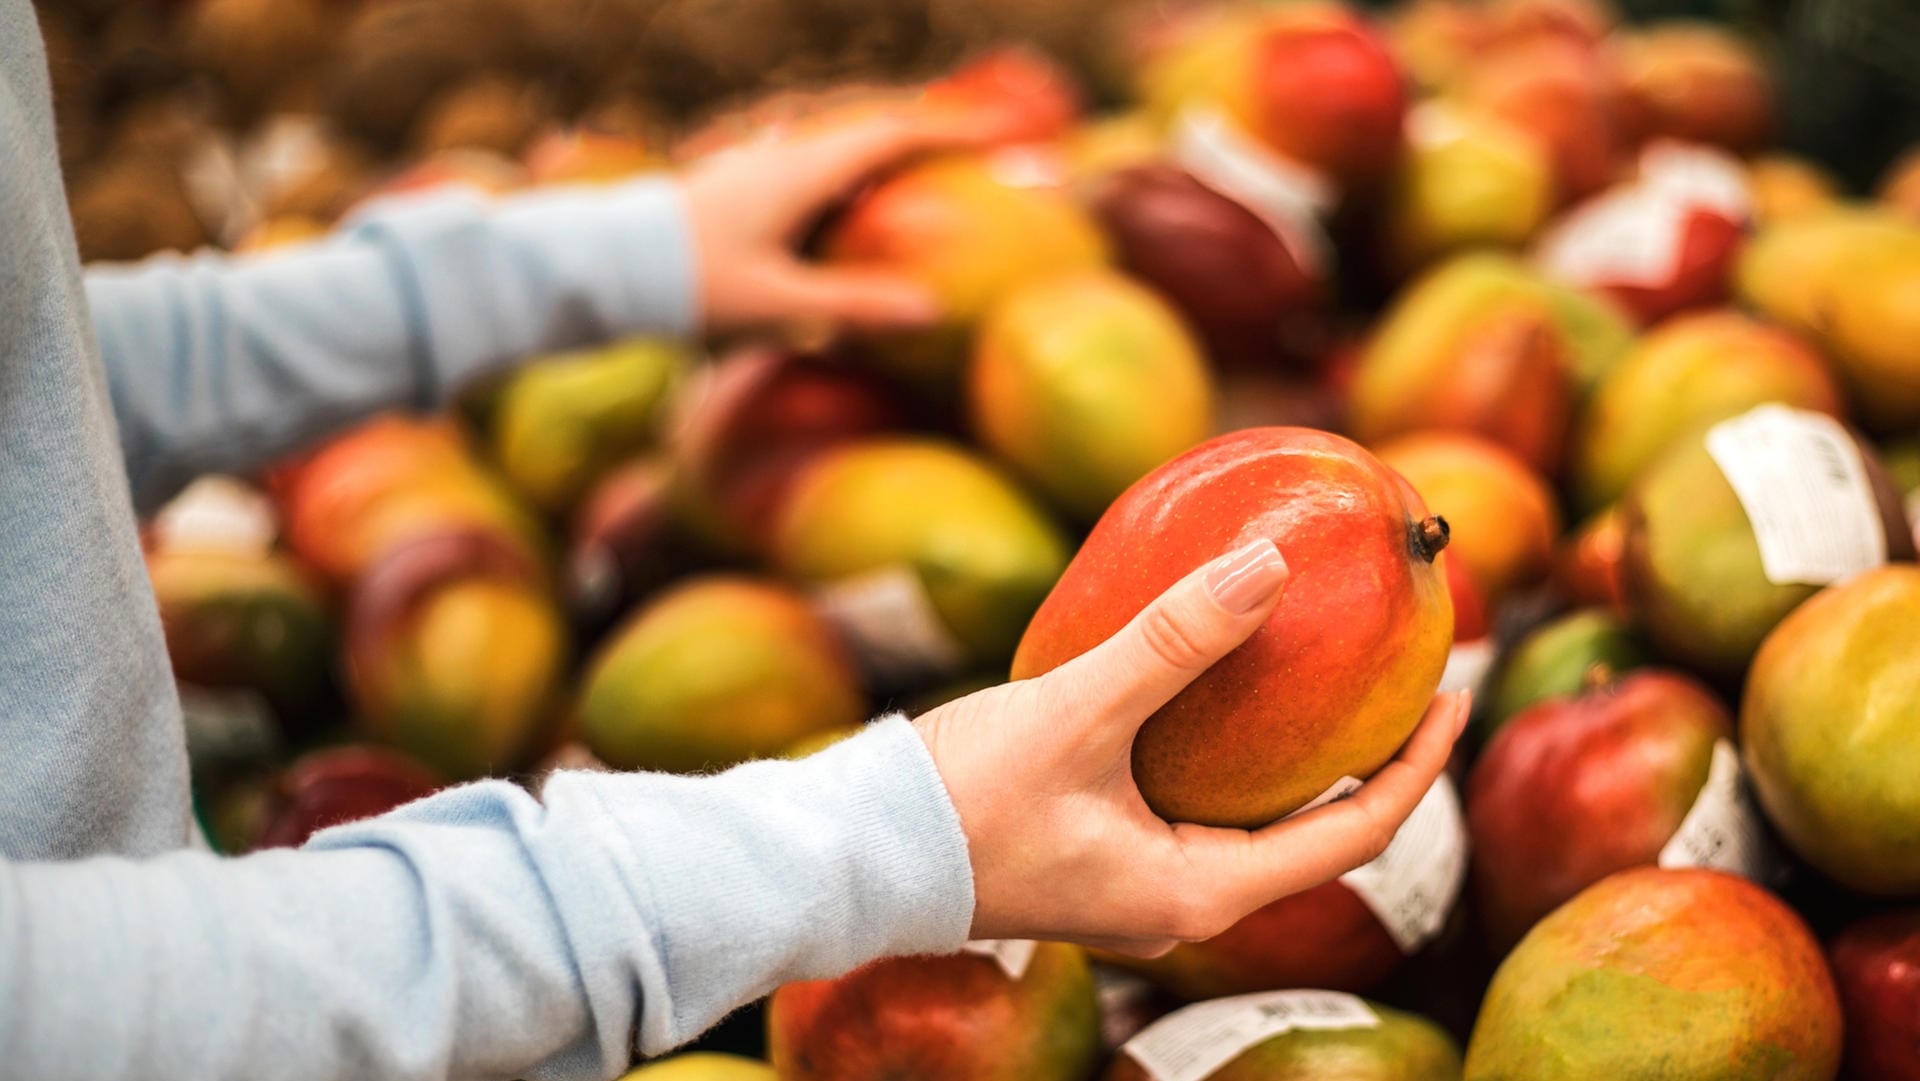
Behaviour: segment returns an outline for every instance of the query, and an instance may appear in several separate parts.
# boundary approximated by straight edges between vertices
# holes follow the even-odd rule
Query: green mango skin
[[[1573,898],[1535,926],[1500,966],[1486,995],[1467,1050],[1464,1081],[1833,1081],[1839,1065],[1842,1026],[1837,995],[1820,946],[1798,916],[1762,888],[1733,876],[1710,870],[1641,868],[1612,875]]]
[[[680,1055],[642,1066],[622,1076],[618,1081],[775,1081],[776,1075],[770,1064],[746,1058],[722,1053],[693,1053]]]
[[[1066,566],[1070,550],[1060,528],[1020,489],[977,457],[955,446],[930,439],[878,439],[842,446],[819,457],[797,478],[777,518],[773,547],[776,566],[805,582],[825,583],[897,565],[917,571],[936,613],[966,654],[967,664],[983,668],[1006,663],[1030,618]]]
[[[581,736],[594,754],[615,768],[694,772],[782,754],[805,738],[858,723],[866,714],[857,671],[832,632],[799,595],[784,587],[743,577],[711,576],[690,579],[646,605],[604,645],[589,667],[577,714]]]
[[[1577,694],[1585,688],[1599,667],[1616,676],[1651,663],[1651,656],[1624,618],[1602,609],[1585,609],[1566,614],[1534,630],[1507,655],[1494,684],[1488,708],[1476,722],[1475,734],[1481,743],[1489,740],[1513,715],[1540,701]]]
[[[1757,796],[1781,835],[1805,860],[1843,884],[1863,892],[1888,895],[1920,894],[1920,741],[1915,738],[1915,719],[1920,717],[1920,568],[1896,565],[1877,569],[1823,591],[1784,620],[1764,644],[1748,678],[1741,720],[1743,748]]]
[[[1742,503],[1705,447],[1704,433],[1697,433],[1672,449],[1642,475],[1621,505],[1626,542],[1623,575],[1626,595],[1636,619],[1661,654],[1711,676],[1734,678],[1743,673],[1769,631],[1820,587],[1805,584],[1769,582],[1764,572],[1759,548]],[[1889,559],[1912,560],[1914,541],[1901,515],[1898,498],[1872,450],[1856,439],[1875,493],[1886,534]]]
[[[250,554],[215,550],[175,549],[149,555],[148,568],[175,672],[180,679],[211,688],[248,688],[259,692],[283,715],[300,719],[327,700],[334,645],[333,622],[317,586],[290,559],[275,553]]]
[[[1373,1029],[1297,1030],[1277,1035],[1247,1050],[1212,1074],[1207,1081],[1458,1081],[1463,1074],[1459,1049],[1443,1029],[1423,1017],[1368,1002],[1381,1023]],[[1105,1076],[1105,1081],[1147,1081],[1148,1075],[1130,1056],[1119,1054]]]
[[[1844,406],[1840,389],[1815,349],[1791,333],[1736,312],[1722,311],[1681,317],[1664,323],[1639,342],[1600,380],[1580,419],[1571,451],[1572,489],[1582,510],[1596,510],[1620,498],[1641,471],[1678,439],[1770,401],[1839,416]]]
[[[689,363],[685,349],[675,344],[643,339],[618,343],[606,348],[545,358],[517,371],[501,389],[491,415],[493,453],[506,477],[522,495],[552,515],[572,508],[593,484],[621,461],[653,444],[669,398]]]

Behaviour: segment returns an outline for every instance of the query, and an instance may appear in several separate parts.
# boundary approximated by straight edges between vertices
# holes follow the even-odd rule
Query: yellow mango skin
[[[957,447],[934,439],[878,439],[840,447],[810,465],[789,493],[775,529],[774,562],[785,572],[807,582],[825,583],[901,565],[917,573],[939,618],[966,654],[964,661],[984,667],[1006,662],[1028,621],[1062,571],[1070,553],[1060,528],[1022,491],[985,462]]]
[[[713,1053],[692,1053],[679,1055],[642,1066],[622,1076],[618,1081],[775,1081],[776,1074],[770,1064],[729,1054]]]
[[[1084,522],[1094,520],[1126,488],[1164,461],[1205,440],[1213,426],[1213,389],[1203,353],[1173,310],[1153,293],[1114,273],[1080,273],[1028,283],[994,308],[982,326],[969,379],[970,417],[982,440],[1064,509]]]
[[[1374,449],[1379,458],[1406,478],[1430,509],[1446,518],[1451,528],[1449,554],[1464,560],[1473,579],[1493,602],[1545,576],[1562,523],[1551,488],[1528,464],[1496,443],[1463,433],[1433,432],[1401,437]]]
[[[1061,191],[1011,185],[999,176],[991,159],[957,156],[930,160],[892,176],[855,205],[827,238],[824,253],[830,264],[900,273],[925,285],[941,304],[942,320],[931,329],[887,334],[875,341],[880,357],[895,374],[925,391],[951,391],[965,365],[969,335],[988,307],[1025,281],[1071,270],[1098,267],[1109,261],[1106,240],[1090,216]]]
[[[1838,385],[1818,351],[1792,333],[1736,312],[1726,311],[1684,316],[1667,321],[1638,341],[1602,379],[1585,405],[1574,438],[1571,457],[1572,488],[1583,511],[1598,510],[1623,496],[1635,477],[1678,439],[1770,401],[1844,417],[1844,405]]]
[[[1441,257],[1477,248],[1518,249],[1538,230],[1553,209],[1554,181],[1550,162],[1538,144],[1494,119],[1460,115],[1447,120],[1460,131],[1438,140],[1413,139],[1387,190],[1382,227],[1392,265],[1402,273],[1413,271]]]
[[[1882,567],[1822,591],[1782,621],[1764,643],[1748,676],[1741,718],[1742,743],[1754,787],[1771,820],[1794,850],[1823,872],[1855,890],[1892,896],[1920,894],[1920,740],[1915,739],[1915,719],[1920,716],[1920,568],[1907,565]]]
[[[1755,884],[1714,870],[1646,868],[1620,872],[1588,888],[1537,924],[1499,967],[1488,990],[1467,1051],[1465,1081],[1591,1081],[1632,1078],[1665,1081],[1832,1081],[1839,1065],[1841,1024],[1837,995],[1817,941],[1790,909]]]
[[[568,637],[552,600],[518,584],[478,579],[453,583],[432,593],[413,615],[382,683],[392,694],[392,707],[378,706],[383,716],[375,720],[394,743],[453,778],[469,778],[516,767],[552,714],[565,670]]]
[[[798,741],[855,724],[864,717],[865,705],[854,665],[831,631],[798,594],[781,586],[742,577],[712,576],[691,579],[642,608],[602,649],[589,668],[577,714],[581,736],[594,754],[616,768],[695,772],[783,754]]]
[[[517,490],[543,510],[553,515],[571,509],[594,482],[625,458],[653,443],[665,406],[688,363],[684,349],[672,343],[638,339],[599,349],[541,359],[515,373],[500,391],[491,419],[493,451],[502,471]]]
[[[1903,220],[1884,209],[1848,209],[1788,220],[1763,230],[1744,250],[1735,277],[1741,299],[1775,320],[1808,333],[1828,350],[1864,424],[1875,431],[1898,431],[1920,425],[1920,224]]]

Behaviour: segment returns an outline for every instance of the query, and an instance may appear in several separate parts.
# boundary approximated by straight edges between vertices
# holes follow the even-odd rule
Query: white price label
[[[195,481],[159,510],[151,525],[155,543],[161,549],[217,550],[246,555],[265,554],[271,547],[278,532],[278,518],[267,496],[235,478],[210,474]]]
[[[1746,786],[1737,751],[1729,741],[1722,739],[1714,744],[1708,778],[1683,821],[1659,854],[1657,864],[1663,868],[1704,867],[1736,874],[1755,880],[1765,880],[1772,866],[1772,856],[1758,811]]]
[[[1258,993],[1204,1002],[1183,1008],[1150,1025],[1123,1046],[1122,1052],[1135,1060],[1154,1081],[1201,1081],[1252,1047],[1290,1031],[1366,1029],[1377,1027],[1380,1019],[1364,1001],[1350,994],[1313,990],[1294,990]]]
[[[965,943],[960,952],[990,958],[1011,980],[1018,981],[1023,977],[1037,949],[1037,943],[1030,940],[976,940]]]
[[[1489,636],[1469,642],[1455,644],[1450,651],[1438,688],[1440,692],[1470,691],[1479,696],[1496,659],[1497,651],[1493,638]]]
[[[1431,941],[1442,929],[1463,887],[1467,865],[1467,837],[1458,797],[1449,778],[1440,776],[1379,857],[1339,879],[1376,915],[1404,954],[1412,954]]]
[[[924,679],[955,675],[965,660],[964,652],[941,620],[917,573],[911,567],[895,565],[846,578],[820,588],[815,594],[817,610],[847,638],[864,668],[882,685],[900,686]]]
[[[1335,194],[1330,182],[1317,171],[1272,152],[1243,132],[1230,118],[1212,109],[1192,108],[1179,114],[1170,138],[1173,159],[1203,185],[1245,207],[1270,228],[1305,272],[1322,277],[1331,265],[1332,251],[1319,223],[1319,216],[1332,206]]]
[[[1775,583],[1828,584],[1886,563],[1886,540],[1876,503],[1858,447],[1837,420],[1823,414],[1768,403],[1713,427],[1706,435],[1706,448],[1739,498],[1753,529],[1767,579]]]
[[[1349,776],[1342,776],[1319,795],[1306,804],[1285,816],[1288,820],[1328,804],[1347,797],[1359,789],[1363,783],[1360,779]]]
[[[1572,211],[1542,239],[1536,258],[1544,271],[1556,280],[1580,286],[1624,285],[1654,288],[1671,282],[1678,270],[1687,219],[1696,211],[1716,214],[1740,224],[1749,218],[1751,202],[1742,168],[1737,161],[1715,151],[1669,143],[1649,149],[1641,163],[1639,180],[1603,193]]]

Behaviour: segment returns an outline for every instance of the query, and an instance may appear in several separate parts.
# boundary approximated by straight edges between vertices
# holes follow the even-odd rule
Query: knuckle
[[[1164,663],[1179,669],[1204,668],[1212,656],[1205,635],[1198,630],[1184,608],[1176,603],[1162,602],[1149,607],[1142,618],[1140,633],[1148,649]]]

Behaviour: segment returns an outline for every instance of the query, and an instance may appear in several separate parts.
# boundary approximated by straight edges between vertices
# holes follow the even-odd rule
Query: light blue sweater
[[[634,331],[688,331],[696,321],[691,240],[674,186],[660,179],[605,191],[526,196],[495,205],[454,197],[374,213],[341,239],[279,255],[232,261],[206,255],[81,274],[58,173],[43,52],[28,0],[0,0],[0,1074],[10,1079],[604,1077],[677,1044],[783,981],[840,972],[878,955],[957,948],[972,918],[966,839],[919,737],[899,719],[804,762],[752,764],[715,778],[566,773],[547,784],[543,802],[502,781],[463,786],[376,820],[324,832],[304,849],[224,860],[192,849],[183,728],[133,519],[198,471],[253,467],[317,434],[384,407],[439,404],[458,383],[533,353]]]

